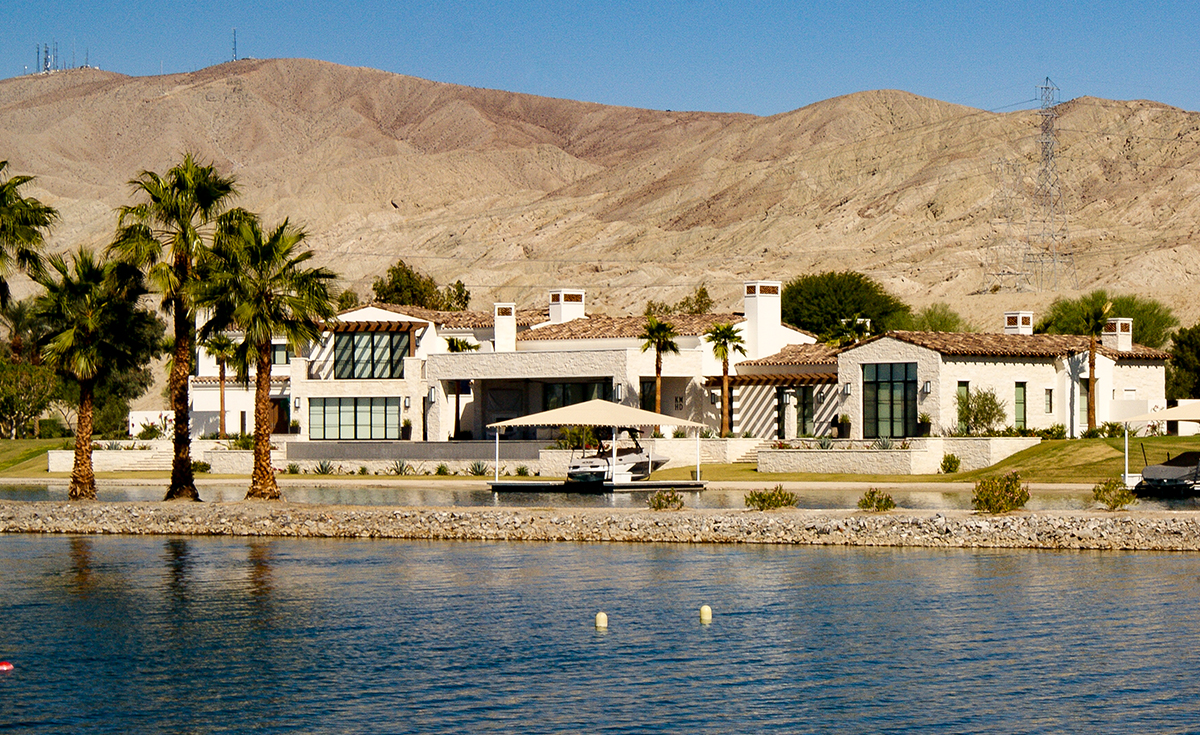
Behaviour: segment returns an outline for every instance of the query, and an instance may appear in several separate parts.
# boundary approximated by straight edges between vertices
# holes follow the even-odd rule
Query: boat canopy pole
[[[697,429],[696,436],[696,475],[695,480],[699,481],[701,479],[700,475],[701,465],[700,438],[701,431]]]
[[[614,426],[612,428],[611,447],[611,460],[609,470],[609,480],[615,484],[616,480],[615,475],[615,470],[617,458],[617,443],[618,427]]]
[[[499,482],[499,454],[500,430],[498,426],[495,433],[495,481]]]
[[[1128,422],[1124,422],[1124,467],[1123,482],[1128,488],[1129,482],[1129,463],[1128,459],[1129,449],[1129,426]]]

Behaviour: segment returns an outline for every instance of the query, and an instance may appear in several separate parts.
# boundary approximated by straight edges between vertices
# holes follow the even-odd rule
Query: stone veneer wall
[[[936,474],[939,470],[943,455],[949,453],[960,457],[962,472],[992,466],[1005,458],[1039,443],[1041,439],[1034,437],[965,437],[909,439],[911,448],[886,450],[863,448],[847,448],[856,445],[861,447],[863,442],[837,442],[842,446],[827,450],[817,449],[759,449],[758,470],[764,473],[896,474]]]

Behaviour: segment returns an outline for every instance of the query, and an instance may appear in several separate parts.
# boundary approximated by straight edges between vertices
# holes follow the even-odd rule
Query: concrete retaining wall
[[[758,454],[758,470],[764,473],[890,474],[895,475],[920,474],[937,474],[945,454],[955,454],[961,461],[961,472],[992,466],[1005,458],[1039,443],[1041,439],[1034,437],[936,437],[909,440],[910,448],[887,450],[865,448],[863,442],[835,442],[834,449],[761,449]]]

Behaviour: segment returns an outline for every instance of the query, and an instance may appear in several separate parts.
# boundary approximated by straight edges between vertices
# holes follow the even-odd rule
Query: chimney
[[[744,296],[744,309],[746,320],[743,330],[748,359],[757,359],[777,353],[783,348],[783,331],[781,327],[781,281],[751,281],[745,283]]]
[[[515,303],[495,303],[494,308],[494,352],[516,352],[516,338],[517,330],[515,314]]]
[[[1004,334],[1009,335],[1033,335],[1033,312],[1029,311],[1014,311],[1012,312],[1005,312],[1005,321]]]
[[[1121,352],[1126,352],[1132,350],[1132,318],[1109,318],[1106,323],[1101,336],[1101,342],[1104,347]]]
[[[560,289],[550,290],[550,323],[555,324],[563,323],[585,317],[585,307],[584,290],[578,289]]]

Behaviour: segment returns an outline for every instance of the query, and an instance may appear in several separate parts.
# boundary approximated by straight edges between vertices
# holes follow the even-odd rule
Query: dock
[[[492,492],[561,493],[582,493],[599,494],[604,493],[654,491],[662,489],[674,489],[680,491],[702,491],[706,489],[707,481],[685,480],[665,481],[659,480],[647,480],[615,483],[610,481],[592,483],[588,482],[541,481],[533,480],[501,480],[488,482]]]

